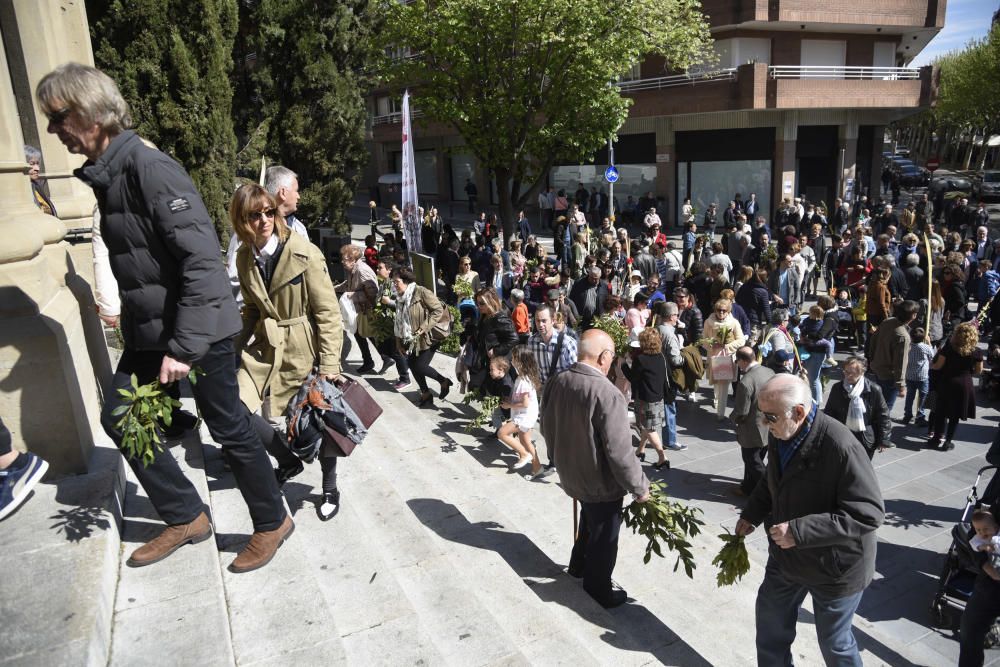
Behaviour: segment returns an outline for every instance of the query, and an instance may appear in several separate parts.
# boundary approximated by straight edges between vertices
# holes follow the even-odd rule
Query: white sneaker
[[[528,465],[533,461],[531,456],[519,459],[516,463],[511,466],[511,470],[518,470]]]

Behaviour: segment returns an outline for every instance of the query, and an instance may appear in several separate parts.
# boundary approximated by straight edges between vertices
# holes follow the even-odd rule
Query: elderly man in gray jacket
[[[807,593],[812,596],[817,638],[826,665],[862,666],[852,627],[853,616],[874,574],[877,541],[876,530],[884,520],[884,506],[877,478],[863,446],[844,425],[823,413],[812,400],[810,387],[798,377],[781,373],[767,382],[758,394],[758,406],[770,432],[767,469],[763,482],[757,485],[735,528],[738,535],[748,535],[763,521],[768,525],[769,556],[756,604],[756,644],[758,665],[791,665],[798,611]]]
[[[757,395],[760,390],[774,375],[773,371],[757,362],[752,348],[745,346],[736,350],[736,363],[742,373],[736,389],[735,406],[730,417],[736,425],[736,439],[741,448],[742,459],[744,464],[744,475],[741,483],[734,491],[737,495],[748,496],[753,492],[764,473],[767,442],[767,426],[761,423],[763,419],[757,401]]]
[[[578,350],[578,364],[550,379],[545,389],[541,411],[542,432],[559,472],[564,491],[582,504],[579,532],[573,548],[568,570],[570,576],[583,577],[583,588],[598,602],[608,608],[619,606],[628,599],[625,591],[612,589],[611,577],[616,559],[624,496],[630,492],[637,502],[645,502],[649,496],[649,483],[633,453],[626,400],[622,394],[606,377],[615,357],[613,340],[603,331],[592,329],[582,334]]]

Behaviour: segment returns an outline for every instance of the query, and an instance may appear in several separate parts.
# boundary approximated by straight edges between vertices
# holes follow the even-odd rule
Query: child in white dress
[[[501,407],[511,409],[511,418],[499,428],[498,437],[500,441],[518,454],[519,459],[511,468],[517,471],[531,463],[531,476],[537,475],[542,469],[531,436],[539,416],[538,391],[540,384],[540,375],[535,358],[528,346],[520,345],[512,350],[511,363],[518,375],[510,399],[501,402]]]

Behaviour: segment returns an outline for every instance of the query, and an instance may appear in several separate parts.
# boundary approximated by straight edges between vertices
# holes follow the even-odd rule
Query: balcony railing
[[[402,111],[381,115],[372,116],[372,125],[375,126],[389,124],[398,124],[402,122]],[[422,111],[418,109],[411,109],[411,117],[419,117],[423,115]]]
[[[728,68],[701,74],[684,74],[653,78],[617,82],[618,89],[624,93],[659,89],[718,81],[731,81],[736,80],[736,68]]]
[[[916,68],[888,67],[859,67],[837,66],[771,66],[768,71],[771,79],[800,79],[869,80],[911,80],[920,78],[920,70]]]

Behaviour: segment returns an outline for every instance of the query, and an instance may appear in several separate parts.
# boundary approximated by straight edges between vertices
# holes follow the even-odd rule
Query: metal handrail
[[[770,79],[825,79],[848,80],[862,79],[877,80],[911,80],[920,78],[920,70],[916,68],[894,67],[825,66],[769,66]]]
[[[387,124],[397,124],[402,122],[402,111],[381,115],[372,116],[372,126]],[[411,109],[411,117],[418,117],[423,116],[423,112],[418,109]]]
[[[718,81],[729,81],[736,80],[737,68],[727,68],[699,74],[684,74],[644,79],[615,82],[619,89],[623,93],[647,90],[651,90]]]

